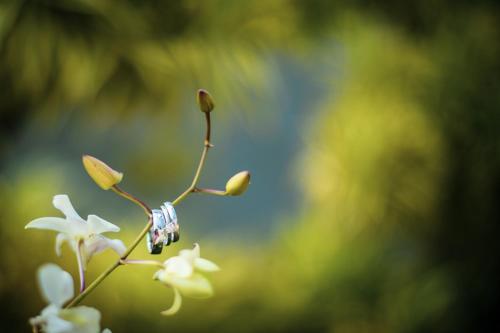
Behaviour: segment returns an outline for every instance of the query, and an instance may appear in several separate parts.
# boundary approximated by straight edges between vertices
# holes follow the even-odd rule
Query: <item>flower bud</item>
[[[242,171],[230,178],[226,184],[226,194],[229,195],[235,196],[243,194],[246,190],[250,182],[250,175],[249,171]]]
[[[113,169],[103,162],[96,158],[89,155],[83,155],[82,159],[83,163],[85,169],[89,175],[102,189],[107,190],[121,181],[123,177],[123,174]]]
[[[201,112],[207,113],[212,111],[214,107],[214,101],[211,95],[207,91],[203,89],[199,89],[197,92],[197,102]]]

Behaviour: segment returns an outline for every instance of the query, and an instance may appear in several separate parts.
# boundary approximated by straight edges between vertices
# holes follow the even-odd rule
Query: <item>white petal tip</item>
[[[217,272],[221,270],[219,266],[213,262],[209,260],[202,258],[197,258],[194,260],[194,264],[195,268],[201,271],[206,272]]]
[[[171,309],[167,309],[169,310],[162,311],[160,314],[164,316],[172,316],[176,314],[179,310],[178,309],[174,312],[175,311],[171,311]]]
[[[35,227],[33,222],[37,220],[34,220],[28,223],[28,224],[24,226],[24,229],[31,229],[36,228],[36,225]]]
[[[172,306],[168,309],[164,311],[161,312],[161,315],[166,316],[171,316],[177,313],[181,307],[182,303],[182,298],[178,290],[176,289],[174,289],[174,298]]]
[[[91,214],[87,216],[87,221],[95,233],[100,234],[108,232],[118,232],[120,231],[120,227],[103,219],[96,215]]]

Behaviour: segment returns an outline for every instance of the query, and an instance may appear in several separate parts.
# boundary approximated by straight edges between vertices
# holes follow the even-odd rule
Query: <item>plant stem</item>
[[[69,308],[77,305],[91,292],[109,275],[126,260],[129,255],[137,246],[149,231],[152,225],[152,216],[150,207],[142,201],[121,189],[117,185],[113,185],[112,190],[119,195],[133,202],[141,207],[145,212],[148,217],[148,222],[145,227],[130,246],[127,249],[120,259],[118,260],[102,273],[81,293],[72,300],[65,308]],[[203,151],[195,174],[191,185],[180,195],[172,202],[172,205],[176,205],[186,198],[190,193],[195,192],[197,183],[200,177],[206,158],[208,151],[212,146],[210,142],[211,130],[211,126],[210,113],[205,113],[206,125],[206,131]]]
[[[123,190],[119,187],[117,185],[113,185],[111,188],[115,193],[131,201],[139,206],[143,209],[145,213],[148,217],[151,216],[151,208],[145,203],[141,200],[129,193]]]
[[[195,193],[203,193],[208,194],[221,196],[225,196],[227,195],[225,191],[212,189],[198,188],[196,188],[192,191]]]
[[[206,158],[209,149],[214,146],[210,143],[211,129],[211,122],[210,113],[206,111],[205,115],[206,123],[206,131],[204,143],[204,146],[198,166],[192,182],[190,186],[180,195],[172,202],[172,205],[176,205],[186,198],[190,194],[196,191],[196,186],[199,180]]]

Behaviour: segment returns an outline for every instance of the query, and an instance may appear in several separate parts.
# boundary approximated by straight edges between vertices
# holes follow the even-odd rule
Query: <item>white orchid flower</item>
[[[44,308],[39,316],[30,319],[30,324],[36,329],[33,331],[41,331],[47,333],[100,333],[100,321],[101,315],[99,311],[91,307],[81,306],[67,309],[63,309],[63,305],[74,296],[73,284],[73,280],[70,274],[54,264],[44,264],[38,271],[38,280],[42,295],[49,305]],[[107,328],[103,333],[110,332]]]
[[[55,249],[58,256],[61,256],[61,247],[64,242],[68,242],[72,249],[77,255],[80,277],[81,287],[80,285],[81,292],[85,287],[84,271],[93,255],[101,252],[108,248],[112,249],[120,256],[125,253],[126,248],[122,241],[117,239],[109,239],[100,234],[107,232],[118,232],[121,228],[95,215],[89,215],[86,220],[82,219],[77,213],[73,207],[67,195],[56,195],[53,199],[53,205],[65,215],[65,218],[55,217],[44,217],[33,220],[25,226],[26,230],[30,228],[51,230],[59,232],[56,238],[56,244]]]
[[[221,269],[213,262],[200,257],[200,248],[197,243],[192,250],[181,250],[178,256],[172,257],[165,261],[162,268],[154,274],[154,278],[160,281],[170,287],[174,289],[174,301],[171,308],[162,312],[163,315],[171,315],[176,313],[180,308],[182,302],[181,295],[196,298],[206,298],[213,295],[213,289],[208,279],[200,273],[205,272],[214,272]]]

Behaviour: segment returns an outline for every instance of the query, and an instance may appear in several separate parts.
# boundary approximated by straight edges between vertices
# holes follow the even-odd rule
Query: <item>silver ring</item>
[[[152,226],[149,231],[147,235],[147,247],[150,254],[161,254],[163,247],[163,230],[165,229],[166,225],[165,217],[162,210],[154,209],[152,211]]]
[[[166,202],[158,209],[152,209],[152,226],[147,235],[147,247],[150,254],[159,254],[162,252],[163,246],[167,246],[179,240],[179,227],[175,210],[171,202]]]
[[[179,240],[179,227],[176,213],[172,203],[166,202],[160,207],[164,215],[167,222],[166,227],[164,230],[164,245],[168,246],[170,243],[175,242]]]

